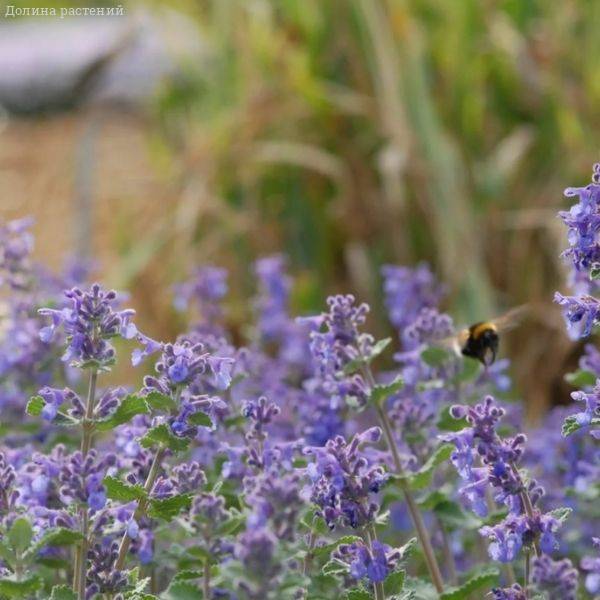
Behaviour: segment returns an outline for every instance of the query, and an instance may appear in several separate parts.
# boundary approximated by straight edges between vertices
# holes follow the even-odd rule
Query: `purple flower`
[[[32,271],[31,258],[34,242],[33,237],[29,230],[33,223],[31,217],[17,220],[10,221],[0,226],[0,286],[6,283],[14,291],[21,291],[27,289],[31,283]]]
[[[593,557],[591,556],[585,556],[581,561],[581,568],[587,572],[585,583],[586,590],[592,595],[600,593],[600,552],[598,555]],[[600,538],[592,538],[593,544],[600,551]]]
[[[564,296],[556,291],[554,301],[562,307],[569,335],[574,339],[588,337],[591,333],[600,316],[600,302],[593,297],[588,295],[574,296]]]
[[[519,520],[512,520],[506,523],[504,522],[493,527],[485,526],[480,529],[480,534],[491,540],[488,550],[491,559],[504,563],[512,562],[518,554],[523,544],[522,539],[523,530]]]
[[[197,306],[199,314],[199,320],[194,326],[194,330],[201,333],[220,336],[224,333],[220,324],[223,314],[221,303],[228,291],[227,278],[228,274],[225,269],[212,266],[204,266],[196,270],[188,282],[174,286],[175,295],[174,304],[177,310],[184,311],[194,302]]]
[[[600,417],[600,385],[598,382],[593,390],[589,393],[578,391],[571,393],[572,398],[577,401],[583,402],[586,405],[584,411],[574,414],[575,418],[578,424],[584,426],[592,424],[593,420]]]
[[[493,600],[527,600],[527,595],[523,589],[520,585],[515,583],[511,587],[505,588],[493,588],[491,592],[493,596]]]
[[[76,366],[85,367],[92,365],[106,370],[114,361],[115,350],[108,340],[118,336],[128,339],[135,337],[137,330],[131,319],[135,313],[132,309],[116,310],[118,302],[116,292],[103,290],[98,284],[94,284],[87,293],[76,287],[64,292],[70,306],[59,310],[47,308],[39,309],[40,314],[51,318],[52,324],[40,330],[40,338],[47,343],[52,339],[57,328],[62,325],[67,335],[68,344],[63,357],[64,361]]]
[[[539,591],[548,592],[550,598],[554,598],[564,600],[576,600],[577,596],[578,580],[578,575],[577,571],[573,566],[570,560],[566,559],[555,561],[545,554],[533,560],[531,579]]]
[[[369,356],[374,339],[369,335],[360,333],[360,327],[365,321],[370,307],[365,304],[356,305],[354,297],[350,295],[344,296],[339,295],[328,298],[329,312],[302,322],[312,324],[313,330],[310,335],[310,347],[324,391],[332,396],[332,401],[336,404],[345,399],[359,406],[364,406],[368,400],[369,388],[362,375],[356,374],[348,375],[344,369],[351,361]]]
[[[255,265],[255,270],[260,286],[260,293],[255,302],[258,314],[257,327],[262,340],[280,342],[284,340],[288,330],[289,321],[288,314],[288,306],[291,284],[291,280],[285,273],[285,258],[279,254],[259,259]]]
[[[232,372],[235,361],[231,358],[210,356],[208,359],[208,364],[213,374],[215,382],[215,387],[220,390],[225,390],[229,388],[232,380]]]
[[[305,454],[315,456],[316,461],[308,465],[307,472],[312,481],[311,500],[317,507],[317,514],[322,516],[332,530],[339,521],[342,525],[359,528],[373,522],[379,508],[372,496],[380,490],[387,478],[384,470],[381,466],[372,464],[362,449],[363,445],[376,443],[381,435],[381,429],[374,427],[354,436],[348,444],[340,435],[328,441],[323,448],[305,448]]]
[[[598,241],[598,234],[600,230],[600,164],[595,164],[594,171],[591,184],[580,188],[566,188],[565,197],[579,197],[579,202],[572,206],[569,211],[561,211],[559,215],[568,228],[568,237],[569,247],[562,255],[570,259],[575,272],[583,273],[589,277],[591,268],[600,262],[600,245]]]
[[[407,326],[414,322],[414,321],[423,308],[436,308],[443,294],[443,290],[426,264],[423,263],[413,268],[390,265],[383,266],[381,270],[384,280],[384,287],[385,303],[391,323],[402,334]]]
[[[381,543],[375,539],[372,544],[372,549],[370,549],[362,542],[354,542],[351,544],[340,544],[337,549],[333,552],[332,557],[348,565],[350,574],[354,579],[358,580],[366,578],[373,583],[383,582],[391,572],[395,570],[402,556],[402,551]]]

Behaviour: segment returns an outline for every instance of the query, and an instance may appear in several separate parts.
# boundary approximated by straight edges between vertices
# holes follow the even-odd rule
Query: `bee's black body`
[[[486,366],[491,365],[495,360],[497,354],[499,343],[499,337],[497,327],[491,322],[482,322],[472,325],[468,330],[468,334],[461,349],[462,354],[477,359]]]

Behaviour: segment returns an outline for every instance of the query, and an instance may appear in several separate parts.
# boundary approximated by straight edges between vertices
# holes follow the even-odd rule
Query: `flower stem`
[[[511,467],[514,473],[519,480],[523,490],[519,493],[524,510],[528,518],[534,520],[533,505],[526,489],[523,482],[519,472],[515,464],[511,462]],[[539,541],[535,538],[533,542],[533,547],[536,557],[540,555]]]
[[[366,532],[366,539],[369,551],[372,557],[374,556],[373,549],[373,541],[377,541],[377,537],[374,525],[371,524]],[[383,585],[383,582],[373,582],[375,595],[375,600],[385,600],[385,593]]]
[[[421,514],[412,495],[410,488],[404,479],[399,479],[399,485],[404,495],[406,503],[418,536],[432,581],[438,593],[443,593],[443,581],[440,569],[432,547],[430,539]],[[388,448],[391,452],[397,476],[402,478],[404,474],[399,452],[395,441],[393,435],[392,429],[388,418],[381,406],[376,405],[376,409],[384,434]],[[370,379],[373,380],[372,373]]]
[[[317,536],[314,530],[311,530],[309,537],[308,545],[308,549],[303,561],[302,572],[304,576],[308,576],[313,557],[313,552],[316,542]]]
[[[530,575],[530,553],[528,550],[525,554],[524,577],[524,584],[523,588],[524,590],[525,598],[528,598],[528,587]]]
[[[145,493],[150,494],[158,475],[161,464],[164,457],[165,451],[165,447],[160,447],[155,455],[148,475],[144,487]],[[131,541],[126,530],[123,535],[119,548],[118,556],[115,565],[115,570],[119,571],[123,569]],[[139,499],[132,519],[139,520],[145,513],[148,503],[147,499]]]
[[[210,600],[210,565],[208,560],[204,560],[203,579],[203,590],[204,600]]]
[[[77,595],[79,600],[85,600],[88,542],[88,533],[89,523],[87,506],[82,505],[79,509],[79,514],[81,525],[82,540],[76,552],[74,573],[73,590]],[[98,373],[96,369],[92,369],[90,375],[87,399],[85,413],[82,423],[81,453],[84,461],[92,445],[93,431],[93,415],[95,400],[97,379]]]

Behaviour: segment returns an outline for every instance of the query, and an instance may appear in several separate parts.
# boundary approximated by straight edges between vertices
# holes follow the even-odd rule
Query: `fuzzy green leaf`
[[[53,586],[51,595],[49,600],[77,600],[77,596],[68,585],[64,585]]]
[[[445,407],[441,411],[439,419],[437,423],[437,428],[441,431],[459,431],[468,426],[468,424],[465,418],[460,419],[456,419],[451,416],[450,411],[450,407]]]
[[[436,467],[448,460],[453,451],[454,447],[452,444],[441,444],[434,452],[419,470],[409,476],[410,487],[417,490],[428,486],[431,482]]]
[[[550,511],[548,513],[562,524],[565,522],[573,511],[573,509],[569,507],[560,507]]]
[[[362,538],[358,536],[352,535],[346,535],[348,536],[343,536],[331,543],[321,546],[315,547],[312,553],[315,557],[322,557],[329,556],[336,548],[342,544],[350,544],[354,542],[358,542],[362,540]]]
[[[589,371],[582,369],[578,370],[565,375],[565,380],[571,385],[576,388],[581,388],[592,387],[596,384],[597,378],[595,374]]]
[[[42,579],[38,575],[34,575],[17,581],[10,577],[0,579],[0,596],[5,596],[9,598],[16,598],[23,599],[30,598],[32,594],[41,588],[43,583]]]
[[[157,444],[168,448],[174,452],[181,452],[187,449],[189,444],[189,440],[185,438],[180,438],[174,435],[167,424],[161,424],[149,430],[140,440],[140,444],[145,448],[150,448]]]
[[[144,397],[147,404],[154,410],[166,412],[169,412],[177,409],[177,405],[175,401],[169,396],[161,393],[157,391],[152,391]]]
[[[24,552],[29,546],[33,537],[33,530],[29,521],[25,517],[20,517],[14,521],[8,533],[8,537],[11,547],[18,553]]]
[[[463,600],[475,591],[484,587],[488,588],[497,583],[499,575],[498,569],[494,567],[485,567],[477,570],[479,571],[467,580],[463,585],[450,588],[440,595],[440,600]]]
[[[353,588],[347,592],[346,596],[346,600],[372,600],[372,595],[368,591],[363,588]]]
[[[197,585],[183,580],[175,580],[177,581],[172,581],[167,590],[160,595],[161,600],[199,600],[202,598]]]
[[[78,543],[83,537],[81,533],[76,531],[65,528],[53,528],[46,531],[34,544],[30,546],[25,554],[25,558],[33,558],[42,549],[49,546],[68,546]]]
[[[432,346],[427,348],[421,352],[421,357],[424,362],[428,365],[432,367],[439,367],[443,365],[451,356],[451,352],[444,348],[437,346]]]
[[[146,400],[142,397],[134,394],[130,394],[123,399],[115,411],[108,417],[96,422],[96,428],[100,431],[106,431],[111,430],[118,426],[128,422],[135,416],[139,414],[148,414],[149,410]]]
[[[107,498],[125,503],[146,498],[148,494],[140,484],[133,485],[122,481],[116,477],[110,476],[104,477],[103,484],[106,489]]]
[[[199,411],[192,414],[188,417],[188,423],[192,425],[206,427],[211,428],[213,425],[212,421],[208,415],[203,412]]]
[[[405,573],[401,570],[395,571],[388,575],[384,582],[384,589],[386,597],[389,597],[393,595],[397,594],[402,591],[404,584]]]
[[[377,405],[382,405],[391,396],[397,392],[404,386],[403,378],[399,377],[387,384],[381,385],[375,385],[371,392],[370,399],[371,402]]]
[[[348,573],[348,566],[340,561],[334,559],[330,559],[322,568],[321,573],[324,575],[342,575]]]
[[[32,397],[31,397],[27,404],[26,409],[27,414],[34,416],[39,416],[41,413],[45,405],[44,399],[41,396],[37,395]]]
[[[169,521],[176,517],[181,510],[190,508],[192,495],[190,494],[181,494],[165,499],[154,499],[150,500],[148,513],[151,518],[158,518]]]

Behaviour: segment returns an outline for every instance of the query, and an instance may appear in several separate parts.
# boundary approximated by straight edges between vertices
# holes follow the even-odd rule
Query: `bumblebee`
[[[457,353],[479,360],[486,367],[490,366],[495,362],[498,351],[500,339],[500,334],[518,325],[522,317],[526,307],[522,306],[511,310],[496,319],[476,323],[460,331],[446,342],[453,346]]]

